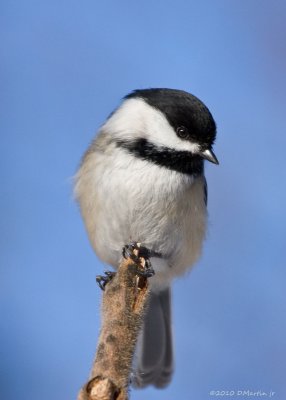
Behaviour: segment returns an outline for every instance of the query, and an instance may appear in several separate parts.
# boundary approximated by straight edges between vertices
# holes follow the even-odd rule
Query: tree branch
[[[140,257],[136,263],[131,258],[123,259],[116,274],[109,283],[106,284],[106,288],[103,293],[102,308],[102,326],[99,338],[95,360],[93,365],[90,379],[82,388],[78,396],[78,400],[124,400],[128,399],[128,389],[133,357],[138,336],[147,302],[149,291],[147,278],[140,275],[145,269],[145,259]],[[137,257],[138,253],[138,249],[134,249],[133,254]]]

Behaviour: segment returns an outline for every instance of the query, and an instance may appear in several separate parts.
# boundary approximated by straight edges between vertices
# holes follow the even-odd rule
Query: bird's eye
[[[187,138],[189,135],[188,129],[186,127],[182,126],[181,126],[177,128],[176,131],[177,135],[181,138]]]

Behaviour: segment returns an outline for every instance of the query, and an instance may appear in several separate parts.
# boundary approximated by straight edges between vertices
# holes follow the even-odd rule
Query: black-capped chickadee
[[[207,220],[207,187],[204,172],[204,159],[218,165],[218,161],[212,149],[216,134],[216,124],[209,110],[198,98],[184,91],[171,89],[146,89],[134,91],[125,97],[122,103],[108,118],[85,154],[76,177],[75,191],[91,244],[100,259],[116,268],[120,263],[123,247],[132,240],[140,243],[152,252],[151,263],[156,275],[150,278],[151,292],[149,307],[145,317],[138,350],[134,378],[135,385],[141,387],[151,384],[162,388],[169,383],[173,370],[173,358],[171,324],[170,286],[172,279],[183,274],[196,262],[200,254],[206,230]]]

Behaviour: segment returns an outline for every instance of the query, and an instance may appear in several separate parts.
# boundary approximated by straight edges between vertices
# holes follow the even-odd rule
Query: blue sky
[[[286,199],[285,172],[286,124],[285,120],[286,82],[285,2],[260,0],[148,1],[143,2],[119,1],[26,1],[1,2],[1,170],[1,270],[0,397],[6,400],[23,399],[59,400],[75,398],[79,388],[86,381],[94,354],[100,322],[100,293],[94,277],[104,269],[90,248],[77,207],[73,200],[71,179],[82,155],[99,126],[124,95],[135,88],[168,87],[187,90],[201,98],[209,107],[217,123],[218,133],[215,151],[220,161],[220,167],[208,165],[206,171],[209,189],[209,231],[202,259],[188,276],[175,282],[173,295],[176,360],[176,370],[172,384],[164,392],[153,389],[131,392],[131,399],[210,399],[210,390],[274,390],[276,400],[286,397],[285,371],[286,367],[285,278],[285,209]]]

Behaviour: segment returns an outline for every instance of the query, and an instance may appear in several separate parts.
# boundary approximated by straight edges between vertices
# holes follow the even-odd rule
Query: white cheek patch
[[[189,151],[193,153],[198,153],[200,149],[198,144],[190,141],[181,139],[177,136],[175,131],[162,112],[147,104],[143,99],[138,98],[126,99],[122,104],[106,122],[101,128],[105,130],[118,139],[126,139],[130,140],[138,138],[144,138],[158,146],[167,147],[171,149],[183,151]]]

